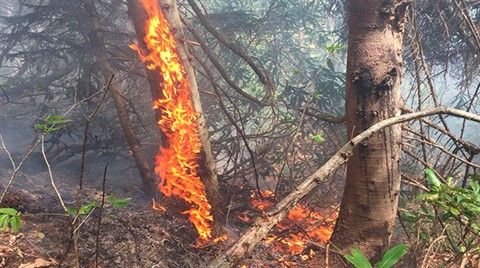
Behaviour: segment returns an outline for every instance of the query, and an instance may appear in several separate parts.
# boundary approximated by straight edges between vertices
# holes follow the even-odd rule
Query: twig
[[[0,88],[4,95],[7,101],[5,102],[7,103],[11,102],[10,101],[8,94],[5,92],[5,88],[2,86],[0,86]],[[1,65],[1,61],[0,63]]]
[[[331,114],[328,114],[317,111],[314,109],[308,107],[304,108],[299,107],[295,107],[287,105],[287,108],[301,112],[308,116],[330,123],[335,124],[344,124],[346,119],[345,116],[339,116]]]
[[[325,214],[327,216],[325,216],[320,220],[316,222],[314,226],[313,226],[307,230],[309,232],[314,230],[318,228],[323,225],[324,222],[328,220],[331,215],[339,211],[340,205],[338,205],[334,207],[329,213]]]
[[[49,176],[51,183],[52,186],[56,194],[65,213],[68,215],[68,211],[67,208],[64,203],[63,199],[56,186],[50,164],[46,155],[45,150],[45,134],[42,134],[40,141],[41,141],[41,153],[44,159],[44,161],[47,167]],[[71,234],[74,233],[73,228],[74,221],[71,221],[71,219],[69,216]],[[67,250],[63,256],[61,260],[58,265],[60,268],[66,256]],[[76,254],[77,267],[79,267],[78,260],[78,254]],[[71,242],[70,241],[68,248],[70,248],[71,244]],[[76,247],[76,241],[73,241],[75,245],[75,249]]]
[[[409,114],[405,114],[387,119],[375,124],[352,139],[348,142],[338,151],[321,167],[315,172],[301,183],[298,187],[282,200],[270,211],[265,213],[259,218],[255,222],[250,229],[245,232],[243,236],[238,239],[226,252],[220,255],[206,266],[210,268],[221,268],[232,267],[239,264],[246,255],[250,254],[259,242],[262,241],[271,230],[273,228],[288,215],[289,211],[294,208],[296,204],[317,186],[322,181],[340,166],[346,163],[352,153],[355,146],[385,128],[397,124],[423,117],[438,114],[447,114],[466,118],[480,123],[480,115],[475,114],[452,108],[440,106],[432,109],[417,112]]]
[[[419,162],[425,166],[425,168],[431,169],[439,179],[446,183],[446,181],[442,174],[435,170],[435,168],[423,160],[421,159],[414,153],[406,149],[405,146],[402,146],[402,151]],[[404,141],[403,143],[402,141],[402,145],[405,145]]]
[[[114,77],[113,73],[108,83],[103,89],[105,89],[104,93],[101,100],[99,102],[92,113],[90,115],[86,116],[85,117],[86,122],[84,130],[84,138],[82,146],[82,152],[80,172],[79,181],[79,188],[77,194],[77,212],[75,216],[77,217],[81,207],[82,201],[81,192],[83,188],[83,183],[84,171],[86,155],[86,149],[88,137],[88,132],[90,124],[90,122],[95,115],[97,113],[104,101],[107,93],[108,93],[108,89],[112,82]]]
[[[216,94],[216,98],[220,106],[224,113],[235,128],[239,134],[244,143],[247,150],[250,155],[252,166],[254,171],[256,186],[259,196],[263,201],[263,196],[259,184],[259,176],[257,166],[256,167],[255,155],[248,142],[245,134],[243,129],[238,125],[236,121],[228,111],[222,99],[221,100],[221,95],[220,90],[234,107],[237,111],[241,122],[242,118],[239,110],[235,103],[216,83],[212,83],[212,86]],[[209,69],[205,66],[203,62],[197,59],[200,64],[204,67],[204,70],[208,77],[213,80],[213,76]]]
[[[22,167],[26,160],[32,153],[35,148],[36,148],[40,141],[40,139],[39,139],[34,142],[20,162],[16,168],[14,164],[14,170],[8,181],[6,186],[0,198],[0,204],[1,204],[6,194],[10,188],[13,182],[13,181],[21,167]],[[2,140],[2,142],[4,150],[8,152],[8,151]],[[11,161],[13,162],[13,160],[11,157]]]
[[[325,262],[326,268],[327,268],[331,267],[329,265],[329,252],[330,244],[327,244],[325,248]]]
[[[67,214],[68,212],[67,207],[66,207],[62,197],[56,185],[54,180],[53,175],[50,164],[48,160],[45,152],[45,148],[44,144],[45,135],[42,135],[40,141],[41,139],[41,152],[48,170],[48,174],[50,179],[51,184],[59,200],[62,207]]]
[[[454,154],[449,152],[446,148],[440,145],[433,141],[429,141],[426,136],[425,136],[410,129],[408,129],[404,128],[404,129],[413,134],[420,136],[423,139],[420,139],[412,137],[406,137],[409,139],[417,141],[423,144],[427,144],[433,146],[437,148],[444,153],[451,156],[451,157],[456,159],[464,163],[468,166],[472,166],[480,169],[480,165],[478,165],[460,157]]]
[[[100,207],[100,211],[98,219],[96,237],[96,242],[95,261],[95,267],[99,268],[98,267],[98,262],[100,243],[100,230],[102,218],[103,211],[105,202],[106,184],[106,179],[107,169],[109,164],[108,161],[104,169],[103,179],[102,186],[102,199]]]
[[[422,262],[421,268],[427,268],[429,264],[427,263],[425,263],[427,259],[433,259],[434,255],[432,256],[430,256],[430,252],[434,244],[447,237],[444,235],[442,235],[434,240],[430,245],[427,250],[427,254],[426,252],[425,257]]]
[[[275,187],[274,194],[274,198],[273,203],[275,204],[277,200],[277,195],[280,184],[282,180],[282,175],[285,169],[285,166],[290,169],[290,174],[293,180],[293,178],[294,168],[290,167],[288,162],[289,149],[293,146],[303,124],[305,119],[305,116],[308,106],[313,99],[313,92],[309,97],[305,105],[306,106],[302,108],[302,111],[298,125],[296,126],[290,142],[284,150],[284,156],[285,158],[282,164],[282,166],[278,174],[278,179]],[[292,156],[295,157],[295,148],[293,148],[292,152]]]
[[[0,141],[2,146],[1,150],[2,148],[6,153],[11,163],[13,168],[14,168],[14,170],[16,169],[16,165],[11,155],[4,142],[3,137],[0,132]]]
[[[0,204],[1,204],[6,194],[10,188],[12,184],[14,179],[28,157],[32,154],[34,150],[38,145],[41,141],[41,139],[37,139],[32,142],[32,144],[18,165],[19,166],[15,166],[13,159],[9,156],[11,162],[13,163],[14,171],[9,179],[7,184],[5,188],[0,197]],[[90,96],[83,99],[73,105],[63,114],[63,118],[64,117],[70,113],[73,109],[81,103],[85,102],[94,97],[107,87],[106,86],[101,89],[95,93]],[[7,155],[10,155],[5,145],[2,139],[2,145],[4,149],[7,153]]]
[[[442,133],[446,135],[453,141],[456,143],[458,143],[462,144],[464,150],[468,152],[478,153],[480,152],[480,148],[473,144],[457,136],[448,130],[442,128],[430,120],[426,118],[419,118],[419,121],[423,122],[433,128]],[[414,112],[412,109],[405,107],[401,107],[402,111],[409,113],[413,113]]]
[[[411,249],[412,249],[414,253],[416,251],[416,247],[414,247],[414,243],[413,243],[410,235],[407,231],[407,229],[403,221],[399,210],[397,210],[397,217],[402,228],[406,236]],[[416,263],[416,257],[413,253],[414,263]]]
[[[425,186],[416,180],[416,178],[410,174],[402,172],[401,175],[402,182],[409,184],[422,190],[426,192],[428,192],[430,191],[428,187]]]
[[[78,233],[79,229],[88,218],[92,214],[94,210],[90,211],[90,212],[77,226],[77,221],[80,215],[79,215],[82,205],[82,195],[84,170],[86,153],[87,135],[89,128],[89,124],[91,120],[98,111],[103,103],[103,102],[114,77],[113,73],[108,84],[96,93],[95,94],[104,90],[104,94],[92,113],[86,117],[86,125],[84,131],[84,140],[82,145],[82,149],[81,166],[79,180],[79,188],[77,192],[77,209],[75,214],[73,220],[70,221],[70,242],[64,254],[62,259],[59,264],[59,268],[60,267],[70,249],[73,241],[75,256],[77,267],[80,267],[78,256]]]
[[[194,12],[197,16],[201,24],[219,41],[227,47],[245,61],[249,65],[259,78],[262,84],[266,85],[271,88],[270,82],[268,78],[268,74],[266,74],[266,71],[258,67],[254,62],[252,58],[240,47],[215,29],[206,16],[202,12],[194,0],[186,0],[192,8]]]
[[[265,106],[266,104],[259,100],[255,97],[249,94],[244,91],[232,80],[216,58],[212,53],[207,46],[201,39],[200,35],[195,30],[186,20],[182,19],[182,21],[187,29],[190,31],[200,45],[205,54],[210,61],[216,69],[225,82],[233,89],[239,94],[245,98],[249,101],[257,105],[261,106]],[[207,71],[206,67],[203,68]]]

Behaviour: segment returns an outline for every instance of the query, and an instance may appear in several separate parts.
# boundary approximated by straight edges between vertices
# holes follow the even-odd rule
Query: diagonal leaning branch
[[[287,216],[290,210],[294,208],[296,204],[319,184],[323,180],[347,161],[355,146],[379,131],[390,126],[408,121],[424,117],[439,114],[445,114],[465,118],[473,121],[480,122],[480,115],[479,115],[448,107],[441,106],[431,109],[402,115],[384,120],[372,126],[349,141],[319,169],[302,183],[291,193],[277,204],[275,208],[258,218],[252,226],[239,240],[225,252],[209,263],[207,267],[212,268],[218,268],[233,267],[240,264],[244,257],[250,254],[259,242],[263,240],[271,230],[274,227]]]

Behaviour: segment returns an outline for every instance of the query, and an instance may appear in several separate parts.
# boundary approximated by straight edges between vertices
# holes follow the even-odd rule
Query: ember
[[[176,52],[176,43],[167,22],[157,4],[157,0],[140,0],[149,16],[146,23],[146,34],[144,41],[149,51],[142,51],[135,43],[130,47],[137,51],[149,70],[156,70],[163,79],[163,83],[159,86],[162,90],[162,98],[154,100],[153,108],[161,111],[161,119],[157,122],[159,127],[166,136],[168,140],[160,147],[160,151],[156,158],[155,172],[160,178],[159,189],[166,196],[177,196],[190,204],[192,208],[182,213],[189,215],[190,220],[194,225],[201,239],[205,241],[212,239],[212,232],[211,227],[213,220],[211,213],[211,207],[207,199],[204,185],[197,173],[198,163],[198,155],[202,145],[199,137],[196,122],[198,115],[193,108],[189,81],[187,80],[185,71]]]

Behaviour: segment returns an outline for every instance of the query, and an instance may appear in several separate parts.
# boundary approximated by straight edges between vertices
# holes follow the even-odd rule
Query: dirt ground
[[[44,165],[39,161],[30,160],[16,176],[10,189],[0,207],[10,207],[21,211],[22,224],[18,233],[0,232],[0,267],[20,267],[24,268],[47,267],[57,267],[60,262],[62,267],[75,267],[77,263],[81,267],[94,267],[98,262],[98,267],[203,267],[220,252],[227,249],[250,224],[238,220],[234,214],[244,209],[239,206],[227,212],[229,216],[227,230],[229,239],[221,243],[212,245],[195,246],[196,240],[195,230],[185,216],[175,212],[175,205],[165,200],[169,213],[152,210],[151,203],[139,188],[140,180],[133,165],[126,161],[112,162],[107,169],[105,195],[115,194],[117,198],[132,198],[124,208],[114,208],[110,203],[106,202],[103,210],[96,208],[91,214],[81,215],[79,219],[79,237],[75,247],[70,238],[71,228],[70,220],[64,213],[48,172]],[[303,261],[300,257],[280,252],[271,244],[261,244],[245,263],[245,267],[323,267],[324,261]],[[79,181],[79,161],[73,160],[68,163],[64,163],[53,168],[53,180],[67,208],[75,208]],[[100,160],[92,161],[87,159],[82,194],[82,205],[94,201],[100,206],[102,198],[103,173],[107,161]],[[0,191],[2,192],[13,171],[8,159],[4,156],[0,156]],[[234,193],[239,195],[240,199],[249,193]]]

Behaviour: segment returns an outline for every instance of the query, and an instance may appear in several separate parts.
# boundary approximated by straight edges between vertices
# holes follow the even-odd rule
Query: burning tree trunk
[[[123,130],[126,139],[136,163],[137,168],[141,176],[143,188],[149,197],[153,194],[154,184],[154,177],[150,167],[138,141],[134,127],[128,116],[128,112],[127,105],[122,95],[122,91],[120,85],[116,79],[111,79],[114,75],[114,71],[109,63],[104,44],[104,38],[101,32],[101,25],[99,17],[94,4],[94,0],[83,0],[83,3],[90,19],[91,25],[91,31],[89,34],[90,41],[95,55],[103,73],[106,82],[112,80],[109,87],[110,95],[111,93],[118,115],[120,124]]]
[[[402,75],[402,46],[405,18],[408,1],[400,0],[351,0],[349,4],[349,38],[347,64],[346,101],[346,120],[348,137],[354,137],[377,122],[399,115],[402,102],[400,91]],[[395,220],[401,180],[399,168],[401,129],[399,125],[382,130],[357,146],[347,164],[347,179],[339,215],[331,242],[343,249],[356,247],[373,260],[377,260],[389,245],[389,241]]]
[[[186,212],[195,226],[201,238],[205,240],[219,237],[221,233],[219,210],[220,198],[214,160],[203,114],[194,72],[190,64],[187,51],[183,43],[184,38],[181,24],[175,2],[168,0],[160,1],[161,10],[156,0],[129,0],[128,4],[130,16],[134,25],[139,45],[133,45],[146,65],[147,69],[147,75],[154,101],[154,106],[162,138],[162,146],[157,157],[155,170],[161,181],[158,187],[167,196],[174,195],[179,197],[191,204],[192,209]]]

